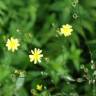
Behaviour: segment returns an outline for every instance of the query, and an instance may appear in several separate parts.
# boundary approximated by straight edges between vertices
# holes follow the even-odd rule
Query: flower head
[[[41,60],[42,56],[43,58],[43,54],[41,54],[42,52],[42,50],[38,49],[35,48],[34,51],[32,49],[31,52],[33,54],[29,55],[30,61],[30,62],[34,62],[35,65],[38,61],[40,64]]]
[[[9,51],[10,49],[13,53],[16,49],[17,50],[20,45],[18,39],[16,39],[12,37],[11,38],[7,40],[6,47],[7,47]]]
[[[43,86],[41,85],[37,85],[36,88],[38,91],[42,91]]]
[[[61,29],[60,27],[60,32],[61,36],[62,34],[66,37],[71,35],[71,33],[73,30],[71,25],[67,24],[65,25],[63,25]]]

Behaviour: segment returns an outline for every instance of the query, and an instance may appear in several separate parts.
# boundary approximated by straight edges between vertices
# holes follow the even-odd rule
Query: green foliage
[[[0,53],[1,51],[0,60],[0,96],[96,96],[96,73],[96,36],[95,32],[96,30],[96,0],[83,0],[77,1],[79,0],[0,0]],[[42,49],[44,57],[41,63],[36,64],[30,63],[29,57],[30,51],[34,49],[34,48],[38,48]],[[17,38],[20,42],[20,46],[18,50],[13,53],[7,49],[6,44],[7,40],[11,37]],[[71,24],[74,30],[71,36],[67,37],[62,36],[58,35],[57,30],[59,28],[65,24]],[[39,84],[43,85],[42,91],[38,91],[35,87]],[[16,70],[19,70],[20,72],[15,73]]]

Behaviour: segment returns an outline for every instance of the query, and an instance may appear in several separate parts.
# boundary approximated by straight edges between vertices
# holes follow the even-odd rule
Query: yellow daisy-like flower
[[[20,45],[18,39],[16,39],[12,37],[11,38],[7,40],[6,47],[7,47],[9,51],[10,49],[13,53],[16,49],[17,50]]]
[[[30,61],[30,62],[34,62],[34,64],[38,63],[39,62],[40,64],[41,60],[42,56],[43,58],[43,54],[41,54],[42,52],[42,50],[38,49],[35,48],[34,51],[32,49],[31,52],[33,54],[29,55]]]
[[[42,91],[43,87],[43,85],[37,85],[36,88],[38,91]]]
[[[67,24],[65,25],[63,25],[61,29],[60,27],[60,33],[62,36],[62,33],[65,37],[70,36],[73,30],[71,25]]]

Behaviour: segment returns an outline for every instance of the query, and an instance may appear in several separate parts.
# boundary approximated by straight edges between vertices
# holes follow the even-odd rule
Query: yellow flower
[[[7,40],[6,47],[7,47],[9,51],[10,49],[13,53],[16,49],[17,50],[20,45],[18,39],[14,39],[12,36],[11,38]]]
[[[41,54],[42,52],[42,50],[38,49],[35,48],[34,51],[32,49],[31,52],[33,54],[29,55],[30,61],[30,62],[34,62],[35,65],[38,61],[40,64],[41,60],[42,56],[43,58],[43,54]]]
[[[73,30],[71,25],[67,24],[65,25],[63,25],[61,29],[60,27],[60,32],[61,36],[62,34],[66,37],[71,35],[71,33]]]
[[[41,85],[37,85],[36,88],[38,91],[42,91],[43,86]]]
[[[15,70],[14,74],[15,72],[15,74],[21,76],[19,77],[24,77],[25,73],[25,71],[19,70]]]

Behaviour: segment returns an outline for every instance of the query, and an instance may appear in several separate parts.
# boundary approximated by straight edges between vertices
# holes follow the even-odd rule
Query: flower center
[[[16,45],[14,41],[12,41],[10,45],[12,48],[16,46],[14,45]]]
[[[40,55],[36,52],[34,55],[34,57],[37,61],[39,57],[39,56]]]

